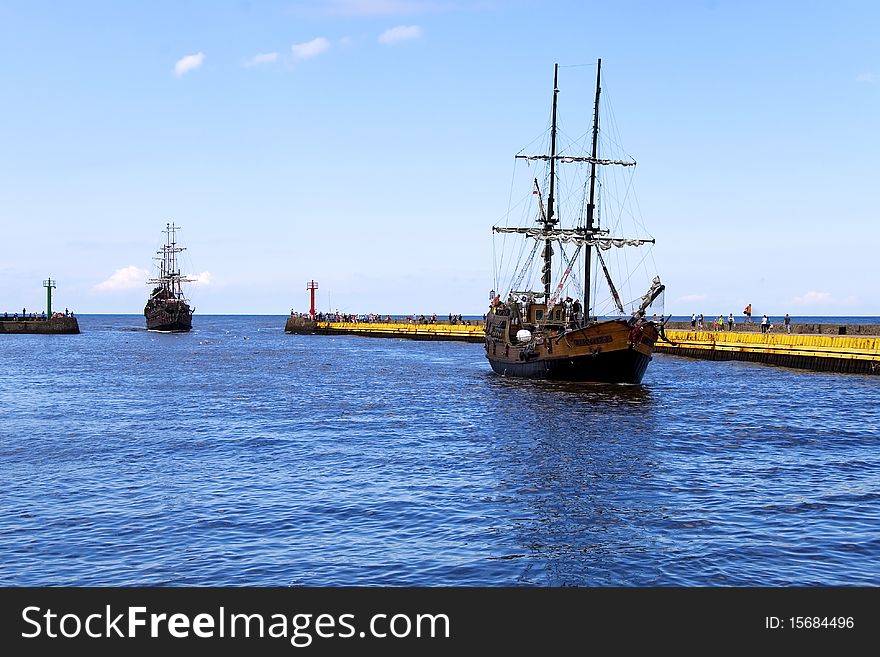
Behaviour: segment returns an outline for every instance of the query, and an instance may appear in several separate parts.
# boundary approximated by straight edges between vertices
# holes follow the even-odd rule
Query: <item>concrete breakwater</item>
[[[796,333],[788,334],[782,333],[738,332],[735,325],[735,331],[678,330],[667,328],[665,333],[671,342],[658,341],[655,346],[656,352],[710,360],[740,360],[819,371],[845,373],[880,374],[880,337],[873,335],[852,336],[847,334],[832,334],[828,332],[808,334]]]
[[[378,337],[421,340],[445,340],[481,343],[484,341],[483,321],[479,321],[469,324],[452,324],[445,322],[427,324],[392,322],[320,322],[298,317],[289,317],[284,328],[286,333],[329,335],[357,335],[365,337]]]
[[[12,318],[0,317],[0,334],[79,334],[80,332],[76,317],[54,317],[46,319],[27,317]]]

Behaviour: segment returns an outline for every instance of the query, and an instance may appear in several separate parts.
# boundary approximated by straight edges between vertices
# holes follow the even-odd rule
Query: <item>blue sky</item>
[[[180,224],[187,271],[201,278],[187,290],[198,313],[282,313],[307,307],[306,280],[319,280],[318,305],[358,312],[482,314],[493,278],[491,225],[501,223],[508,207],[514,155],[546,129],[553,63],[592,65],[599,56],[624,145],[639,163],[635,181],[642,217],[657,241],[652,258],[667,287],[666,313],[740,314],[747,302],[756,314],[878,315],[880,302],[876,281],[880,93],[879,4],[872,2],[573,2],[404,0],[97,2],[1,1],[0,6],[0,253],[0,311],[43,306],[42,279],[57,278],[56,305],[87,312],[141,313],[148,290],[143,282],[168,219]]]

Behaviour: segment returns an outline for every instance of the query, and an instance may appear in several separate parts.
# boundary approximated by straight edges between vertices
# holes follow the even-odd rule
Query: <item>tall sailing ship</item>
[[[186,249],[177,245],[176,232],[181,228],[172,223],[167,223],[164,232],[166,236],[165,242],[157,252],[155,259],[158,263],[159,273],[158,277],[150,279],[146,282],[154,286],[144,310],[148,330],[167,332],[185,332],[191,330],[193,311],[183,293],[182,284],[196,280],[182,275],[177,262],[177,255]]]
[[[630,196],[630,185],[605,190],[600,171],[607,167],[634,168],[635,160],[600,157],[599,115],[601,87],[601,59],[598,61],[592,127],[580,140],[591,149],[559,148],[560,130],[557,117],[559,64],[555,65],[548,152],[538,155],[516,155],[518,160],[544,163],[544,182],[529,181],[533,203],[523,203],[526,226],[493,227],[493,234],[513,234],[534,242],[530,249],[520,241],[515,247],[522,258],[507,261],[510,277],[505,295],[491,291],[492,302],[485,323],[485,353],[494,371],[507,376],[608,383],[640,383],[652,356],[654,345],[662,331],[662,315],[647,320],[646,313],[666,288],[655,275],[650,281],[648,291],[629,302],[627,310],[609,270],[607,252],[612,248],[639,247],[656,242],[650,237],[625,238],[615,234],[624,222],[620,218],[603,216],[609,205],[602,196],[618,198]],[[562,194],[560,171],[561,165],[572,165],[581,175],[563,178],[567,188]],[[540,286],[524,283],[530,275],[537,279],[534,263],[540,262]],[[624,274],[626,284],[632,286],[631,274]],[[506,282],[496,275],[496,289]],[[603,298],[599,300],[600,276]],[[607,313],[598,303],[608,304]],[[583,278],[575,271],[582,266]]]

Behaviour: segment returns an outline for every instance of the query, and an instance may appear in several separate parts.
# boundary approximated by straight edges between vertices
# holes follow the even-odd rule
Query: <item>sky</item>
[[[317,280],[317,308],[366,313],[484,313],[494,278],[492,225],[502,223],[509,204],[514,156],[546,129],[554,62],[567,74],[603,61],[603,86],[613,94],[616,125],[638,165],[634,184],[642,216],[656,242],[652,261],[666,286],[665,313],[738,314],[751,302],[754,315],[879,315],[880,299],[875,266],[880,235],[880,51],[876,39],[880,2],[720,1],[637,2],[454,0],[165,1],[135,2],[0,0],[0,312],[45,307],[44,278],[57,280],[54,305],[82,313],[141,313],[149,290],[146,283],[167,220],[179,224],[185,272],[199,279],[186,290],[198,314],[283,314],[308,308],[307,280]]]

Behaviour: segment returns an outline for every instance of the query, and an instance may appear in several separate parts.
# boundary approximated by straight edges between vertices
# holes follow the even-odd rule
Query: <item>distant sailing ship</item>
[[[159,276],[146,282],[154,286],[144,310],[148,330],[168,332],[185,332],[191,330],[193,311],[183,293],[182,283],[195,281],[182,275],[177,265],[177,254],[186,249],[177,245],[175,232],[181,228],[169,222],[163,232],[167,235],[165,243],[157,253],[156,259],[159,267]]]
[[[517,159],[546,162],[546,194],[535,177],[530,197],[538,203],[523,219],[532,225],[517,227],[493,227],[493,233],[515,233],[536,241],[531,249],[515,246],[521,258],[505,263],[512,268],[509,292],[504,299],[492,290],[492,305],[485,319],[485,353],[494,371],[505,376],[613,383],[640,383],[652,356],[654,345],[662,331],[662,320],[646,320],[646,311],[666,288],[655,275],[646,294],[630,303],[631,312],[627,313],[602,254],[610,248],[653,244],[655,239],[615,237],[600,222],[602,183],[597,176],[597,168],[607,166],[634,167],[635,161],[599,158],[599,112],[601,60],[598,61],[590,152],[582,155],[557,147],[558,129],[557,120],[558,64],[555,68],[548,155],[517,155]],[[596,273],[600,265],[608,288],[609,313],[597,317],[592,272],[594,255]],[[564,179],[571,187],[562,195],[557,166],[563,164],[588,166],[589,176]],[[542,254],[541,279],[543,290],[535,291],[523,285],[539,250]],[[555,285],[553,268],[554,244],[562,255]],[[609,197],[629,196],[629,186],[605,191]],[[584,277],[580,283],[572,272],[581,257]],[[563,291],[575,289],[585,301],[563,296]]]

